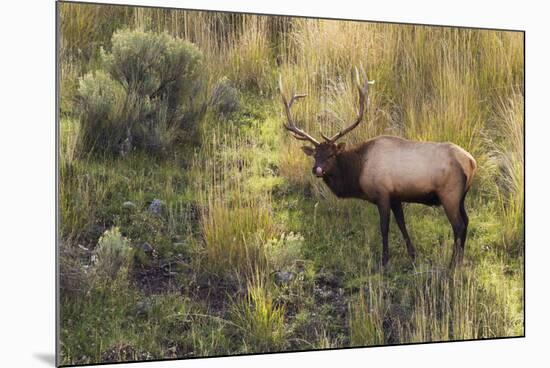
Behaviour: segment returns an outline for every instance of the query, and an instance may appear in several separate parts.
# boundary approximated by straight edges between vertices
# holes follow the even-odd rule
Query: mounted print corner
[[[58,365],[65,366],[347,348],[518,337],[524,337],[524,225],[524,31],[407,24],[70,2],[57,2],[58,205],[57,284]]]

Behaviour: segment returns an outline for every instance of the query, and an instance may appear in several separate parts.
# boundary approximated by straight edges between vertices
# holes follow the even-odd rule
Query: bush
[[[59,286],[62,298],[69,295],[82,295],[89,289],[89,279],[85,268],[80,260],[81,256],[78,248],[63,241],[59,243],[59,256],[58,260],[59,268]]]
[[[81,116],[81,131],[79,137],[79,146],[87,151],[98,149],[105,151],[114,151],[118,146],[118,144],[124,135],[125,129],[124,125],[120,121],[120,115],[116,108],[121,106],[126,98],[126,93],[120,84],[113,80],[109,75],[102,71],[97,71],[85,75],[79,82],[78,95],[78,109]]]
[[[122,236],[118,228],[114,227],[103,234],[99,240],[93,255],[95,273],[101,280],[110,281],[126,279],[127,273],[131,265],[132,257],[132,250],[127,239]]]
[[[229,79],[225,77],[223,77],[216,83],[213,89],[210,99],[210,105],[214,108],[217,113],[224,115],[230,114],[235,111],[239,109],[239,98],[238,91],[233,85]]]
[[[193,127],[204,108],[197,105],[197,97],[201,97],[202,86],[199,76],[202,54],[193,44],[172,37],[167,34],[158,34],[141,31],[120,30],[113,34],[111,52],[101,51],[101,70],[87,74],[80,80],[77,105],[82,124],[81,147],[86,152],[90,151],[124,155],[134,148],[143,149],[150,152],[162,152],[168,149],[178,137],[178,132],[182,129],[189,129]]]

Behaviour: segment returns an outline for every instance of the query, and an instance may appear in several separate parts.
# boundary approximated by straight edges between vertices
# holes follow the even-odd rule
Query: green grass
[[[103,14],[93,5],[62,5],[62,16],[72,19],[62,24],[62,30],[86,35],[85,39],[71,36],[63,46],[61,145],[61,236],[64,252],[62,275],[70,286],[61,292],[61,351],[63,364],[183,357],[452,340],[523,335],[523,246],[523,41],[520,34],[487,31],[280,18],[276,20],[252,16],[135,8],[110,14],[118,21],[113,29],[96,29],[87,21],[90,14]],[[411,204],[404,207],[409,232],[417,250],[417,260],[412,263],[393,217],[390,229],[390,263],[383,270],[377,208],[363,201],[336,199],[324,184],[311,174],[311,160],[300,151],[301,144],[282,129],[282,105],[275,86],[279,71],[288,91],[309,93],[292,108],[298,124],[317,137],[321,131],[330,134],[354,119],[358,103],[350,75],[351,66],[361,66],[376,83],[371,88],[366,121],[344,139],[350,144],[381,134],[393,134],[420,140],[451,140],[473,153],[479,169],[466,202],[470,223],[464,266],[453,273],[447,269],[452,251],[452,231],[442,209]],[[80,77],[92,70],[99,46],[109,47],[110,35],[118,26],[165,32],[195,43],[204,55],[204,82],[207,92],[224,76],[238,88],[239,110],[222,115],[210,108],[202,115],[197,131],[159,158],[135,150],[125,157],[78,154],[79,117],[74,111],[73,96]],[[132,248],[133,261],[109,283],[96,277],[98,265],[91,260],[102,234],[115,227]],[[164,203],[159,216],[147,210],[154,198]],[[155,249],[151,256],[135,248],[146,241]],[[90,48],[79,54],[77,48]]]

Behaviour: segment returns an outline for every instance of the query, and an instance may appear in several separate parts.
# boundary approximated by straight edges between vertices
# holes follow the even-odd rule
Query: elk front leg
[[[388,233],[389,229],[390,213],[390,203],[389,199],[385,199],[378,202],[378,208],[380,220],[380,228],[382,240],[383,249],[382,254],[382,265],[385,267],[389,259]]]
[[[391,208],[394,214],[396,221],[406,243],[407,251],[412,260],[416,259],[415,258],[415,249],[410,238],[406,228],[405,222],[402,205],[401,201],[391,201]]]

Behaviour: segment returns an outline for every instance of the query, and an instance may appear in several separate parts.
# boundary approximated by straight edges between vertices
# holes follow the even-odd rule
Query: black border
[[[218,10],[191,8],[181,8],[164,6],[119,4],[95,2],[56,0],[55,5],[55,135],[55,199],[56,203],[55,212],[55,222],[56,226],[55,239],[56,254],[55,263],[56,303],[55,308],[56,313],[55,330],[55,367],[72,367],[95,366],[155,362],[178,361],[201,359],[226,358],[248,356],[281,354],[301,352],[318,352],[338,350],[363,349],[378,347],[393,347],[438,344],[475,341],[479,342],[500,340],[519,339],[526,337],[526,220],[526,127],[526,31],[522,29],[513,29],[434,24],[360,19],[324,17],[297,15],[246,12],[240,11]],[[59,61],[60,33],[60,4],[69,4],[94,5],[104,5],[124,7],[154,9],[196,11],[215,13],[244,14],[262,16],[273,16],[308,19],[318,19],[363,22],[383,24],[418,26],[426,26],[440,28],[451,28],[493,31],[514,32],[523,33],[523,136],[523,173],[524,187],[523,198],[524,202],[523,225],[523,239],[524,243],[523,256],[523,334],[516,336],[508,336],[489,338],[433,341],[408,343],[374,345],[359,347],[345,347],[318,349],[288,350],[277,352],[247,353],[177,358],[168,358],[148,360],[139,360],[105,363],[93,363],[74,365],[60,365],[60,329],[59,250],[59,233],[60,227],[59,200],[60,196],[59,189],[60,173],[59,169],[60,153],[60,82],[61,75]]]

